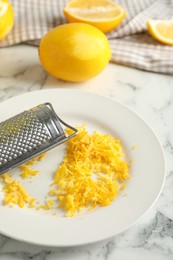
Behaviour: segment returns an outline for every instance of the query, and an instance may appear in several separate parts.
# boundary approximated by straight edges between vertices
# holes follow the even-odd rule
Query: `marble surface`
[[[44,71],[39,61],[37,47],[22,45],[8,48],[0,49],[0,102],[19,94],[40,89],[65,87],[76,88],[113,98],[113,99],[126,105],[142,116],[150,125],[154,130],[163,146],[166,158],[167,166],[167,175],[164,187],[159,199],[152,209],[136,224],[126,231],[108,240],[84,246],[68,248],[51,248],[38,246],[25,243],[0,235],[0,259],[7,260],[17,259],[52,260],[59,259],[82,260],[127,260],[137,259],[154,260],[169,260],[173,259],[173,198],[172,194],[173,178],[173,76],[154,74],[113,64],[109,64],[101,74],[92,80],[82,83],[67,83],[53,78]]]

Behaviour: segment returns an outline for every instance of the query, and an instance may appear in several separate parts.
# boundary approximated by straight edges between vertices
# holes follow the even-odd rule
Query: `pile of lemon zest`
[[[134,150],[137,148],[135,144],[132,148]]]
[[[19,168],[21,171],[21,172],[20,176],[24,179],[32,176],[36,176],[39,172],[39,171],[31,169],[30,165],[31,166],[33,165],[38,161],[40,161],[44,159],[46,155],[46,153],[44,153],[40,155],[27,162],[26,163],[19,166]]]
[[[122,183],[129,179],[129,166],[125,161],[120,140],[114,138],[107,134],[101,134],[96,131],[91,135],[89,135],[84,126],[78,128],[79,132],[76,136],[68,141],[66,154],[62,163],[56,172],[53,184],[51,185],[56,185],[56,189],[52,189],[49,193],[50,195],[54,195],[59,203],[59,208],[66,210],[66,216],[74,216],[75,213],[80,211],[82,208],[86,207],[92,210],[97,206],[107,206],[116,198],[120,191],[120,183]],[[70,135],[70,129],[68,132]]]
[[[4,173],[6,174],[1,175],[1,177],[3,184],[3,188],[2,190],[4,194],[4,198],[3,202],[6,206],[7,204],[12,205],[17,205],[21,208],[22,208],[26,205],[29,207],[34,207],[35,205],[35,199],[30,196],[26,191],[22,185],[17,180],[13,180],[9,174],[8,173]]]

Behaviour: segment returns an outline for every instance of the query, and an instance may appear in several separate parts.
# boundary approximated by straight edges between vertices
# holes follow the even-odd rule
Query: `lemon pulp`
[[[66,17],[69,22],[82,22],[90,24],[100,29],[101,31],[106,32],[110,31],[118,26],[125,17],[126,13],[123,7],[119,4],[118,4],[111,0],[72,0],[68,2],[67,3],[64,9],[64,13]]]

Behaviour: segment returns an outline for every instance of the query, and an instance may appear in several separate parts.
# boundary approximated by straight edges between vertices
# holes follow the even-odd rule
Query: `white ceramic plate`
[[[0,232],[8,236],[19,240],[41,245],[54,246],[74,246],[99,241],[115,235],[125,230],[138,220],[152,207],[159,195],[163,186],[165,174],[165,160],[161,146],[157,138],[149,126],[135,113],[124,106],[110,99],[82,91],[66,89],[50,89],[27,93],[10,99],[0,104],[0,122],[25,110],[44,102],[51,102],[58,115],[65,121],[73,126],[85,123],[89,131],[97,130],[111,134],[121,140],[128,160],[134,158],[133,166],[131,169],[131,178],[127,184],[127,187],[110,206],[97,208],[92,211],[86,211],[72,218],[63,217],[63,212],[57,209],[57,216],[52,216],[52,212],[42,210],[38,211],[26,208],[22,209],[17,207],[11,208],[0,205]],[[49,189],[49,185],[52,181],[53,175],[64,154],[64,145],[60,145],[50,151],[44,161],[35,166],[41,171],[39,175],[33,178],[32,184],[27,180],[22,182],[31,195],[43,201],[45,195]],[[14,177],[19,179],[17,170],[13,170]],[[2,200],[2,192],[0,192],[0,199]],[[135,145],[137,149],[131,149]]]

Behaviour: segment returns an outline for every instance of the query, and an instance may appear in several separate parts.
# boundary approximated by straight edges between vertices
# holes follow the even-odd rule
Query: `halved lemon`
[[[9,1],[7,0],[0,0],[0,39],[1,41],[4,37],[5,38],[12,28],[14,23],[14,13],[13,8]]]
[[[96,27],[102,31],[102,32],[106,32],[110,31],[118,26],[125,17],[126,13],[123,7],[120,5],[111,0],[70,0],[66,5],[64,9],[64,13],[69,23],[70,22],[81,22],[90,24]]]
[[[166,44],[173,45],[173,20],[157,20],[149,19],[147,22],[147,24],[148,30],[152,37],[153,37],[160,42]]]

